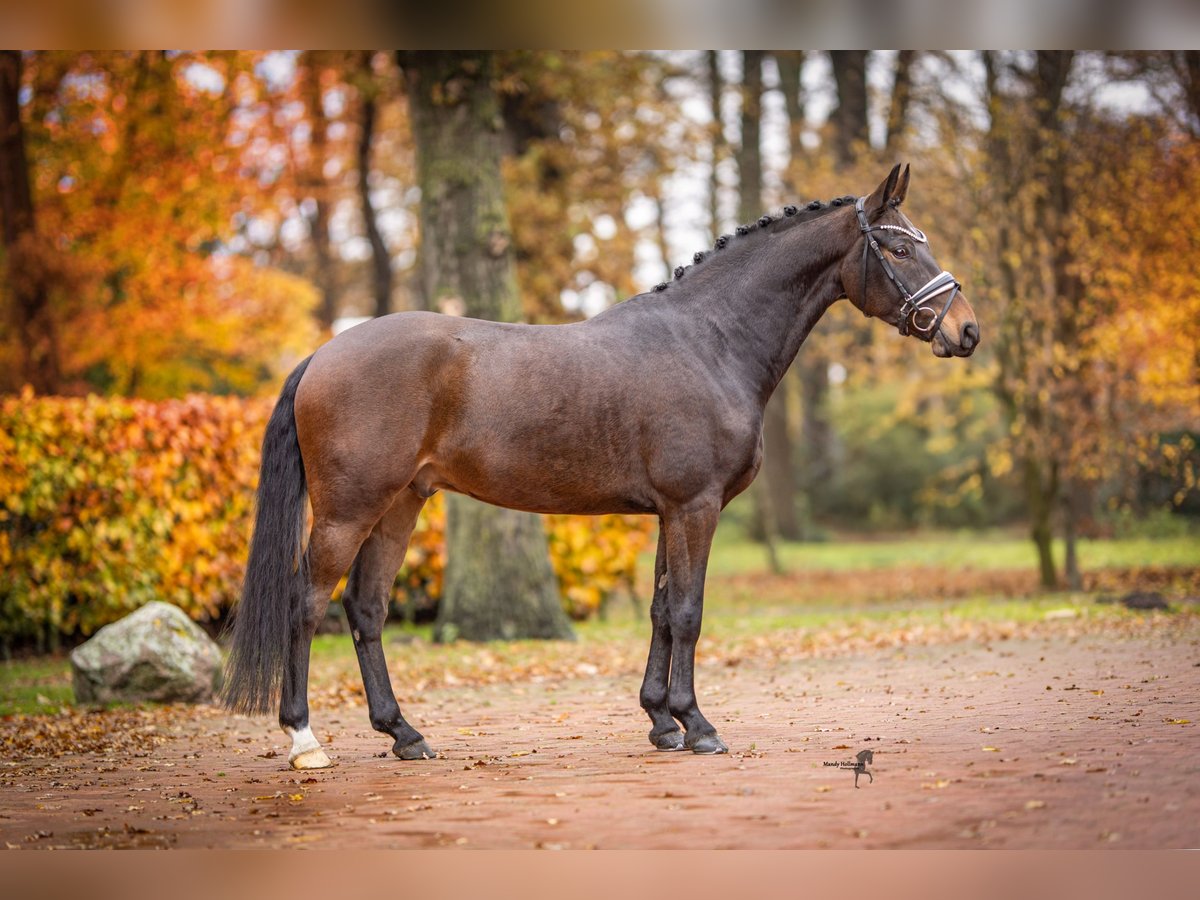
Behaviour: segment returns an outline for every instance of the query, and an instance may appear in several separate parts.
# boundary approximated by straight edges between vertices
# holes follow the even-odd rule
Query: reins
[[[906,336],[912,331],[926,341],[930,341],[938,331],[960,289],[961,285],[952,274],[944,270],[932,278],[914,293],[910,293],[905,285],[886,258],[871,232],[878,231],[899,231],[922,243],[927,243],[927,237],[919,229],[896,225],[884,225],[872,226],[867,221],[864,208],[865,197],[858,197],[855,208],[860,230],[864,237],[864,247],[862,261],[862,287],[865,295],[869,251],[873,252],[888,279],[896,286],[903,300],[898,328],[900,334]],[[949,296],[940,312],[935,313],[935,307],[927,306],[928,301],[948,291]],[[924,327],[918,321],[923,313],[934,317]]]

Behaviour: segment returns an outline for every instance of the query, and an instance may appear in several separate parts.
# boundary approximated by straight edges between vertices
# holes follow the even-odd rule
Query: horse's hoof
[[[724,754],[728,753],[728,748],[722,740],[715,734],[708,734],[700,737],[690,744],[690,748],[694,753],[708,755]]]
[[[393,753],[401,759],[406,760],[435,759],[437,755],[427,744],[424,739],[420,739],[403,746],[394,746]]]
[[[651,732],[650,739],[655,748],[660,751],[679,751],[685,749],[684,734],[678,730],[657,734]]]
[[[291,767],[296,770],[303,770],[322,769],[331,767],[333,763],[320,747],[302,752],[290,760]]]

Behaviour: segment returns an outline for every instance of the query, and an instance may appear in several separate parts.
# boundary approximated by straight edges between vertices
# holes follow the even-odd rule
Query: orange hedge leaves
[[[92,397],[85,398],[35,397],[27,393],[0,403],[0,636],[53,641],[60,634],[87,634],[155,598],[175,603],[196,619],[215,619],[236,595],[243,571],[261,436],[270,408],[269,402],[196,395],[164,402]]]
[[[155,402],[114,398],[35,397],[28,392],[0,399],[0,643],[29,642],[54,645],[60,635],[86,635],[154,598],[173,602],[198,621],[218,619],[237,595],[245,563],[262,434],[272,401],[192,395],[184,399]],[[631,586],[638,553],[646,546],[654,521],[648,517],[552,517],[546,517],[553,565],[562,583],[565,609],[576,618],[588,617],[612,592]],[[437,497],[425,508],[397,586],[436,598],[440,595],[444,555],[444,509]]]

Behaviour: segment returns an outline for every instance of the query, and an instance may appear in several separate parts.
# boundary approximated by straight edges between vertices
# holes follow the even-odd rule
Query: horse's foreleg
[[[293,744],[289,757],[290,764],[297,769],[323,768],[332,765],[310,728],[307,693],[310,647],[317,626],[324,616],[333,590],[346,570],[371,526],[371,522],[363,523],[336,522],[320,518],[314,521],[307,557],[309,566],[312,588],[301,617],[292,634],[288,665],[283,676],[279,722],[284,731],[292,738]]]
[[[426,743],[421,735],[403,717],[392,688],[383,651],[381,636],[395,575],[403,563],[408,543],[425,499],[407,489],[402,491],[391,508],[378,523],[360,549],[351,571],[343,601],[352,633],[368,701],[370,720],[373,728],[394,738],[393,752],[402,759],[434,758],[436,754]]]
[[[665,548],[665,528],[660,520],[658,547],[655,564],[653,596],[650,612],[652,634],[645,675],[640,692],[640,704],[650,717],[653,725],[649,735],[651,743],[660,750],[679,750],[684,748],[684,737],[668,707],[668,689],[671,655],[671,633],[668,603],[669,580],[667,574],[667,556]]]
[[[698,753],[725,753],[728,749],[699,709],[694,688],[694,656],[701,628],[705,574],[712,540],[720,510],[719,498],[706,499],[670,512],[663,519],[667,560],[668,600],[671,643],[671,662],[668,702],[669,712],[685,727],[685,746]]]

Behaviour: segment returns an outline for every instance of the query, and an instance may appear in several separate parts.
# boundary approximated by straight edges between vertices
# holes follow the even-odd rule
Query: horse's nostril
[[[979,342],[979,329],[977,324],[973,323],[969,323],[964,326],[962,330],[960,343],[963,349],[968,350],[972,350]]]

